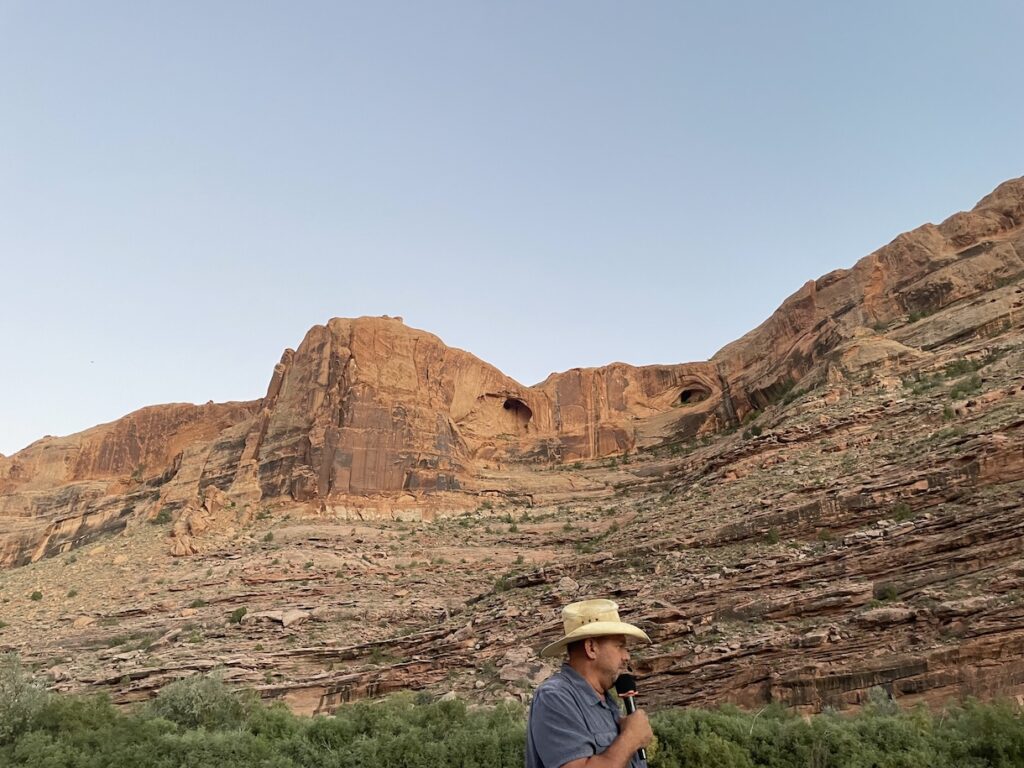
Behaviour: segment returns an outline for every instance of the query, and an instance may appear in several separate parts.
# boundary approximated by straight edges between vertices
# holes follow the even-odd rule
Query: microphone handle
[[[620,697],[622,698],[627,715],[632,715],[637,709],[634,699],[634,695]],[[642,747],[637,751],[641,759],[646,763],[647,758],[645,749]]]

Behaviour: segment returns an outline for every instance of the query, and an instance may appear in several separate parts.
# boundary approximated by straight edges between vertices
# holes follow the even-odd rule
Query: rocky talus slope
[[[877,685],[908,701],[1024,693],[1024,178],[1002,184],[971,211],[902,235],[855,265],[806,284],[759,327],[705,362],[638,368],[620,364],[559,374],[525,388],[487,364],[393,318],[336,319],[316,328],[275,367],[265,398],[252,403],[156,406],[69,438],[45,438],[0,463],[0,647],[47,671],[58,690],[108,689],[118,702],[144,698],[182,673],[212,670],[305,712],[327,712],[345,700],[412,688],[482,700],[523,697],[550,670],[534,652],[558,633],[561,605],[587,596],[613,596],[656,642],[634,654],[646,697],[656,705],[781,702],[807,710],[856,705]]]

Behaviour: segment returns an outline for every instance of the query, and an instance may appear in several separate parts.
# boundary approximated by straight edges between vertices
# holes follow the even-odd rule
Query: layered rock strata
[[[220,667],[227,678],[306,712],[328,712],[344,701],[414,687],[484,701],[523,697],[549,669],[532,654],[558,633],[560,607],[581,597],[612,596],[656,641],[635,659],[651,704],[780,703],[806,710],[857,706],[877,687],[902,700],[936,702],[959,696],[1024,695],[1022,506],[1024,495],[1024,219],[1024,179],[1001,185],[971,212],[909,232],[852,267],[808,284],[759,327],[702,364],[572,370],[526,388],[472,356],[390,318],[337,319],[316,328],[276,366],[266,397],[255,403],[155,407],[69,438],[47,438],[0,462],[0,556],[7,565],[36,561],[36,566],[3,571],[0,649],[18,651],[63,689],[109,688],[119,702],[142,699],[181,674]]]

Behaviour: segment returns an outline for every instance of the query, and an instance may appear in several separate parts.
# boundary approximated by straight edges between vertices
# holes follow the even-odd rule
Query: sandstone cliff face
[[[180,554],[195,553],[198,532],[207,530],[211,494],[219,492],[241,511],[281,502],[302,502],[324,510],[373,516],[408,507],[432,513],[475,508],[479,492],[531,495],[535,485],[485,473],[512,463],[541,466],[624,453],[672,433],[714,429],[730,418],[721,408],[721,384],[709,364],[636,367],[621,364],[554,375],[537,387],[525,387],[467,352],[447,347],[439,338],[386,318],[336,319],[310,330],[296,350],[286,350],[272,375],[265,398],[257,403],[153,407],[73,437],[44,439],[0,464],[0,564],[22,564],[124,527],[133,515],[151,517],[163,509],[182,519],[171,546]]]
[[[248,419],[253,409],[252,403],[230,403],[199,406],[178,404],[144,408],[121,419],[69,437],[41,439],[10,457],[0,459],[0,567],[25,563],[81,544],[104,534],[123,529],[138,506],[152,503],[157,496],[155,488],[175,473],[182,455],[193,445],[204,444],[230,425]]]
[[[1007,286],[1024,275],[1024,177],[1005,182],[978,203],[972,211],[955,214],[939,225],[927,224],[903,235],[861,260],[851,270],[837,270],[802,286],[761,326],[719,351],[712,359],[723,371],[744,411],[762,407],[798,381],[845,342],[867,328],[881,329],[908,316],[913,319],[929,316],[950,305]],[[986,310],[954,324],[956,334],[963,338],[983,336],[1021,324],[1012,289],[986,298]],[[914,345],[913,328],[894,340],[904,344],[900,348],[890,340],[860,339],[859,347],[876,347],[877,357],[890,358],[933,346],[927,341]]]
[[[681,397],[697,402],[718,391],[717,383],[702,366],[664,366],[639,369],[622,365],[556,375],[537,387],[527,388],[465,351],[449,348],[436,336],[410,328],[395,318],[363,318],[337,319],[311,330],[296,351],[287,350],[276,368],[260,410],[244,434],[236,430],[219,438],[212,451],[218,473],[205,472],[200,486],[212,484],[240,499],[285,499],[322,502],[386,494],[418,497],[439,492],[476,491],[476,469],[513,461],[546,464],[622,453],[636,447],[636,421],[671,411]]]
[[[1024,492],[1024,178],[1001,185],[972,211],[907,233],[855,265],[807,284],[761,326],[704,362],[638,368],[621,364],[563,372],[527,388],[478,359],[394,318],[336,319],[315,328],[275,366],[265,398],[255,403],[154,407],[68,438],[47,438],[0,462],[0,565],[37,564],[3,572],[0,651],[15,650],[34,663],[64,657],[69,668],[53,675],[62,688],[109,687],[120,702],[144,698],[181,673],[227,665],[232,678],[305,712],[328,712],[344,701],[405,688],[451,689],[482,702],[520,696],[547,672],[532,653],[557,633],[559,608],[575,598],[612,595],[656,642],[635,660],[652,704],[783,703],[807,710],[858,705],[874,685],[911,699],[936,701],[956,695],[1024,695],[1024,557],[1020,501]],[[137,647],[111,648],[125,636],[142,640]],[[227,618],[244,607],[250,617],[237,624]]]
[[[151,515],[161,508],[186,517],[203,509],[208,492],[216,489],[241,506],[290,501],[373,516],[404,506],[454,511],[474,507],[479,491],[528,495],[549,484],[529,475],[499,476],[510,465],[540,467],[624,454],[667,441],[676,443],[731,427],[792,391],[839,380],[858,372],[885,372],[909,360],[923,361],[942,345],[1018,327],[1023,320],[1013,282],[1024,273],[1024,179],[1002,184],[971,211],[906,233],[853,266],[807,283],[758,328],[704,362],[639,368],[621,364],[554,374],[538,386],[525,387],[484,362],[394,318],[336,319],[310,330],[296,350],[286,350],[260,403],[153,407],[73,437],[42,440],[0,464],[0,564],[24,562],[124,525],[131,511]],[[55,521],[73,533],[48,531]]]

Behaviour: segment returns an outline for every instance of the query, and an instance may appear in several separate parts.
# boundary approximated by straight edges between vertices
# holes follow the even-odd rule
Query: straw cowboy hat
[[[545,646],[539,654],[543,657],[558,657],[568,644],[587,638],[614,635],[623,635],[650,643],[650,639],[645,632],[633,625],[620,621],[618,613],[618,605],[614,601],[602,599],[594,599],[572,603],[565,606],[562,611],[564,630],[564,636],[555,642]]]

